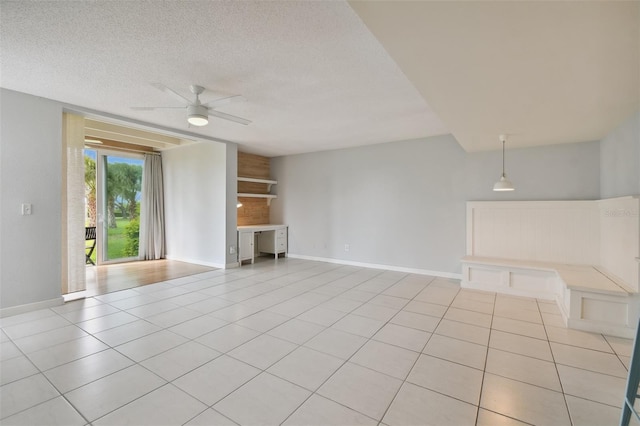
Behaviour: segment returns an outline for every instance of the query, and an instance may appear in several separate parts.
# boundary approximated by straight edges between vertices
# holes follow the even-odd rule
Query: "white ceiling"
[[[597,140],[640,107],[640,23],[639,2],[395,2],[210,1],[172,2],[138,1],[33,2],[0,0],[0,86],[148,123],[235,142],[245,151],[274,156],[417,138],[452,132],[467,151],[499,148],[497,133],[513,133],[509,143],[518,146]],[[253,120],[249,127],[213,118],[207,127],[188,129],[183,110],[132,111],[131,106],[175,106],[174,98],[151,87],[150,82],[161,82],[190,98],[187,85],[197,83],[211,90],[200,97],[204,101],[241,93],[248,102],[230,104],[218,110]]]
[[[220,111],[253,120],[248,126],[214,118],[203,128],[191,127],[189,131],[240,143],[243,150],[271,156],[313,151],[416,138],[449,132],[346,2],[136,1],[65,2],[1,1],[1,86],[7,88],[160,125],[187,130],[186,112],[178,110],[132,111],[130,106],[159,106],[176,105],[175,99],[151,86],[150,82],[160,82],[191,98],[188,85],[197,83],[211,90],[200,97],[203,102],[219,97],[242,94],[248,101],[220,107]]]
[[[500,148],[499,133],[510,134],[508,146],[530,146],[599,140],[640,108],[640,1],[430,1],[400,2],[351,2],[352,6],[467,152]]]

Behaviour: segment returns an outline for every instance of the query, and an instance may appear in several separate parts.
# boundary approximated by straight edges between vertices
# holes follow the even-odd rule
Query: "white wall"
[[[493,183],[499,180],[501,172],[501,151],[480,152],[467,154],[465,164],[467,180],[466,185],[468,200],[591,200],[600,198],[600,146],[598,141],[509,150],[507,144],[506,157],[506,172],[508,177],[514,184],[516,191],[509,193],[492,192]]]
[[[570,264],[600,265],[600,213],[597,201],[574,200],[570,201],[481,201],[467,202],[467,255],[483,257],[515,259],[530,261]]]
[[[238,150],[236,144],[228,143],[226,146],[226,233],[226,267],[233,267],[237,265],[237,245],[238,247],[237,236],[237,182]],[[235,253],[231,253],[230,247],[233,247]]]
[[[0,307],[2,315],[16,313],[19,306],[56,303],[61,301],[61,282],[62,166],[63,150],[62,141],[63,103],[0,88]],[[169,254],[184,260],[217,266],[234,266],[236,257],[229,254],[228,245],[236,246],[236,196],[237,145],[229,143],[208,142],[176,149],[163,154],[167,192],[167,248]],[[20,213],[20,203],[32,203],[33,215],[24,217]]]
[[[640,194],[640,112],[637,112],[615,129],[601,141],[600,161],[601,165],[601,198],[608,198]]]
[[[465,253],[465,201],[470,200],[576,199],[599,199],[599,143],[595,142],[513,150],[507,150],[507,173],[517,189],[512,193],[494,193],[491,188],[501,173],[501,151],[466,154],[451,135],[411,141],[396,142],[364,147],[273,158],[271,164],[273,177],[279,182],[276,188],[279,198],[271,203],[271,222],[289,224],[289,251],[293,254],[432,271],[446,274],[461,273],[460,259]],[[349,251],[345,252],[345,244],[349,244]]]
[[[165,151],[162,154],[165,191],[165,211],[167,246],[167,258],[218,267],[224,267],[227,262],[225,246],[227,242],[227,150],[225,144],[210,142],[202,142]]]
[[[500,175],[501,162],[500,151],[466,154],[451,136],[276,158],[272,159],[272,175],[279,183],[275,188],[280,197],[272,202],[272,221],[290,224],[290,251],[297,254],[453,273],[460,272],[459,260],[465,252],[465,204],[466,200],[595,199],[602,198],[640,193],[640,114],[636,114],[601,142],[596,142],[507,151],[507,173],[518,189],[512,194],[495,194],[490,188]],[[61,220],[62,103],[0,88],[0,309],[60,298]],[[236,255],[229,255],[229,246],[236,245],[236,188],[237,146],[210,142],[170,150],[164,154],[167,194],[168,254],[182,259],[220,266],[234,264]],[[20,205],[28,201],[35,207],[33,216],[20,216]],[[34,114],[39,118],[35,125],[30,118]],[[344,252],[344,244],[350,244],[350,251]]]
[[[600,264],[609,271],[621,279],[629,286],[636,291],[640,290],[640,246],[640,201],[637,196],[624,197],[601,200],[598,204],[600,209],[600,221],[599,226],[601,234],[600,255]]]
[[[55,102],[0,88],[0,309],[56,299],[61,297],[61,246],[62,106]],[[21,216],[20,203],[32,203],[34,213],[30,216]]]

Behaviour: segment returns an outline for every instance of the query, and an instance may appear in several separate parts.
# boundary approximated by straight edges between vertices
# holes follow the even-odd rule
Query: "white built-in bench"
[[[640,297],[638,290],[640,235],[639,197],[623,197],[614,199],[591,201],[495,202],[467,202],[467,255],[462,259],[463,273],[462,287],[556,301],[567,327],[633,339],[640,314]]]
[[[633,338],[640,307],[640,295],[601,268],[587,265],[573,265],[471,256],[467,256],[462,259],[463,271],[462,287],[493,291],[518,296],[534,297],[540,299],[555,300],[559,307],[567,327],[622,337]]]

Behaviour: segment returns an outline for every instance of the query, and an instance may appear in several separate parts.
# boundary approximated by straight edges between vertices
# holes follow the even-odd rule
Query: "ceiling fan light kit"
[[[207,108],[201,105],[194,105],[196,104],[187,106],[188,116],[187,120],[191,125],[198,126],[204,126],[208,124],[208,114]]]
[[[505,171],[505,151],[506,135],[503,134],[498,137],[502,143],[502,174],[499,181],[496,182],[493,187],[493,191],[499,192],[508,191],[514,191],[515,189],[511,181],[507,179]]]

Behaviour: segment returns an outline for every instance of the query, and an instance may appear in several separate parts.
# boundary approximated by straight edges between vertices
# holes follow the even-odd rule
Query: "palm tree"
[[[120,207],[124,217],[131,219],[137,217],[137,202],[136,198],[141,188],[142,170],[141,166],[123,163],[115,163],[107,165],[107,197],[108,223],[110,228],[117,227],[115,220],[115,210],[116,206]]]
[[[109,228],[117,228],[115,212],[117,207],[122,212],[122,216],[129,219],[133,219],[138,216],[137,201],[137,197],[141,189],[142,171],[142,166],[123,163],[108,163],[106,166],[106,192],[105,201],[107,209],[107,224]],[[96,226],[97,219],[96,196],[97,198],[96,177],[96,161],[88,156],[84,156],[85,168],[85,190],[87,202],[89,226]]]
[[[88,226],[96,226],[97,221],[96,192],[96,162],[89,156],[85,155],[84,159],[85,173],[85,193],[87,206],[88,222]]]

